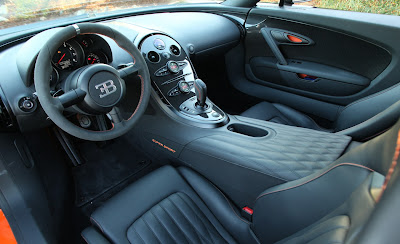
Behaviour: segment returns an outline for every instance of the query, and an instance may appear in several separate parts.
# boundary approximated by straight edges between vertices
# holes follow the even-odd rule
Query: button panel
[[[183,82],[187,83],[189,87],[188,92],[192,89],[194,85],[194,81],[187,82],[184,80],[180,80],[182,81],[179,81],[177,86],[173,87],[168,93],[169,98],[170,97],[173,97],[181,94],[182,92],[179,86],[179,84],[181,84]]]
[[[165,76],[171,74],[171,72],[169,71],[167,66],[166,65],[157,70],[154,74],[155,76],[160,77]],[[187,62],[183,61],[178,61],[175,63],[177,63],[179,68],[176,73],[177,73],[182,70],[187,66]]]
[[[29,96],[26,96],[21,98],[18,103],[20,109],[25,112],[31,112],[35,111],[35,110],[37,106],[35,99]]]

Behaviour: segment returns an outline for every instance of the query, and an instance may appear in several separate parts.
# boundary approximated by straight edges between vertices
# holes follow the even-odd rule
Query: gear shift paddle
[[[206,104],[207,92],[207,87],[205,83],[200,79],[196,79],[194,82],[195,92],[197,99],[197,103],[195,104],[202,108],[204,108]]]

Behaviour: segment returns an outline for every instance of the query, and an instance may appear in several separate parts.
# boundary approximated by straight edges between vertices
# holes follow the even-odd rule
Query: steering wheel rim
[[[65,27],[46,42],[40,52],[37,59],[34,72],[35,87],[40,104],[49,117],[56,125],[69,134],[85,140],[98,141],[110,140],[118,137],[126,133],[131,130],[143,114],[148,104],[151,92],[150,75],[145,61],[140,52],[130,40],[119,32],[110,27],[101,24],[87,23],[82,23]],[[49,78],[52,71],[51,59],[56,51],[62,43],[78,35],[85,34],[98,34],[106,36],[114,40],[118,46],[127,52],[133,59],[133,65],[118,73],[127,75],[136,71],[141,80],[141,92],[139,102],[135,110],[128,120],[123,120],[116,106],[109,112],[113,119],[113,126],[110,130],[102,131],[94,131],[85,129],[74,124],[64,117],[63,112],[66,106],[62,102],[62,97],[53,97],[50,93],[50,83]],[[89,97],[89,94],[84,95]]]

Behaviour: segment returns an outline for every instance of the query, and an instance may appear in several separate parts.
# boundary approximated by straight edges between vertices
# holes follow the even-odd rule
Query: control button
[[[178,85],[179,88],[181,92],[186,93],[190,92],[190,88],[189,84],[185,81],[183,81],[183,80],[179,82]]]
[[[81,126],[81,127],[85,128],[89,128],[91,126],[91,122],[90,118],[86,115],[79,115],[79,113],[77,117],[79,122],[79,123]]]
[[[161,68],[155,72],[155,76],[164,76],[169,74],[169,72],[167,68],[167,66],[166,68],[165,66]]]
[[[168,53],[167,52],[163,52],[162,55],[165,59],[170,59],[171,55]]]
[[[178,65],[181,71],[183,69],[187,66],[187,62],[181,61],[177,63],[179,64]]]
[[[164,41],[158,38],[154,40],[153,44],[157,49],[161,50],[165,49],[165,45]]]
[[[180,68],[177,62],[173,61],[169,61],[167,64],[167,67],[170,72],[174,74],[177,74],[180,70]]]
[[[31,112],[35,110],[36,108],[36,104],[35,100],[31,97],[27,96],[20,99],[18,103],[20,109],[25,112]]]
[[[23,100],[22,106],[24,109],[29,110],[33,108],[34,107],[34,103],[30,100],[25,100],[24,102]]]
[[[179,87],[176,87],[172,89],[168,92],[168,96],[173,97],[171,96],[176,96],[180,94],[180,92],[178,88]]]
[[[189,44],[187,45],[188,49],[188,50],[190,54],[194,54],[195,52],[195,48],[193,44]]]
[[[213,112],[211,115],[216,118],[220,116],[220,114],[216,112]]]

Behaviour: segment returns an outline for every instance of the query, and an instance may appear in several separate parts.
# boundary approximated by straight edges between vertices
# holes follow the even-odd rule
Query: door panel
[[[282,103],[297,108],[295,102],[301,96],[306,101],[314,100],[321,101],[320,109],[329,108],[328,104],[343,106],[396,84],[400,79],[399,61],[400,47],[396,40],[400,40],[400,17],[311,8],[298,6],[285,7],[284,8],[272,7],[254,8],[250,13],[246,23],[246,29],[247,33],[244,48],[244,56],[246,76],[250,82],[245,86],[254,86],[254,89],[248,88],[249,93],[273,102],[277,101],[261,95],[259,87],[261,84],[266,89],[277,90],[298,96],[294,100],[289,99]],[[301,39],[304,37],[309,39],[312,43],[305,45],[298,45],[290,41],[281,43],[271,31],[277,29]],[[287,64],[282,64],[271,42],[267,42],[265,36],[265,30],[269,31]],[[302,112],[310,112],[313,108],[303,107]],[[331,119],[336,117],[332,115],[323,117]],[[337,113],[336,109],[330,113]]]

